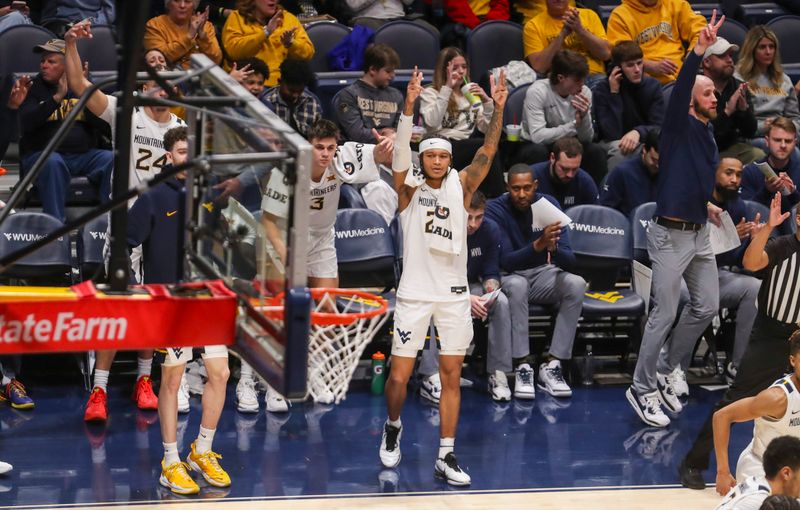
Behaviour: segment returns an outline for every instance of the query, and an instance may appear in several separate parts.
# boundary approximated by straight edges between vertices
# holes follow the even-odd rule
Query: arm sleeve
[[[128,212],[128,219],[127,242],[129,247],[133,247],[141,245],[149,238],[152,227],[153,208],[151,198],[149,193],[145,193],[138,198]]]
[[[501,267],[505,270],[510,272],[513,271],[527,269],[541,265],[546,263],[546,252],[539,253],[535,251],[532,243],[542,235],[539,233],[534,235],[530,243],[517,250],[513,250],[510,241],[507,237],[501,235],[500,254],[499,258]]]
[[[172,33],[165,28],[163,16],[159,16],[148,21],[145,28],[144,43],[144,48],[157,48],[164,53],[168,61],[172,62],[176,62],[192,50],[194,43],[188,36],[188,32],[183,30],[177,33]]]
[[[343,130],[346,139],[360,141],[364,141],[373,139],[371,129],[367,128],[364,122],[358,103],[357,99],[350,88],[346,88],[339,94],[337,104],[333,105],[336,111],[336,115]]]
[[[544,50],[548,45],[546,40],[542,36],[538,26],[531,20],[526,23],[523,30],[523,36],[524,58],[526,58],[530,55]]]
[[[491,119],[493,115],[494,111],[494,103],[490,98],[490,101],[482,104],[481,113],[477,116],[476,122],[478,130],[482,133],[486,133],[491,123]]]
[[[20,106],[18,114],[19,116],[20,128],[23,133],[27,133],[35,130],[44,125],[52,113],[57,109],[59,105],[50,95],[40,101],[39,97],[33,97],[29,94]]]
[[[619,178],[620,172],[615,169],[611,171],[605,183],[599,193],[599,197],[598,204],[601,205],[619,210],[619,207],[622,202],[622,198],[621,194],[622,188],[622,179]]]
[[[439,130],[445,117],[449,100],[452,94],[452,89],[444,85],[438,91],[432,87],[425,88],[420,95],[420,114],[426,127],[432,130]]]
[[[467,0],[444,0],[446,14],[449,19],[456,23],[460,23],[465,25],[471,29],[476,27],[480,23],[480,19],[473,12]]]
[[[489,242],[487,243],[482,274],[483,281],[494,279],[500,280],[500,265],[499,261],[500,243],[500,238],[498,230],[492,222],[489,231]]]
[[[679,31],[680,39],[688,44],[689,52],[693,53],[693,48],[699,37],[699,32],[707,25],[708,21],[702,15],[695,13],[689,2],[681,2],[679,17]]]
[[[656,82],[653,93],[645,105],[643,105],[646,109],[646,114],[647,124],[636,126],[634,129],[639,133],[641,138],[644,138],[648,131],[661,126],[663,122],[665,113],[665,105],[663,97],[662,88],[660,84]],[[597,124],[601,125],[605,122]],[[597,118],[602,120],[602,117]]]
[[[219,65],[222,61],[222,52],[218,42],[214,25],[210,22],[206,22],[203,28],[206,34],[207,40],[198,39],[198,45],[201,51],[215,63]]]
[[[373,152],[375,145],[352,142],[347,142],[339,147],[334,158],[334,167],[337,174],[342,181],[350,184],[371,182],[380,179],[378,167],[374,161]]]
[[[784,74],[784,87],[787,91],[787,95],[784,106],[783,116],[791,119],[797,128],[800,129],[800,110],[798,107],[798,98],[795,90],[788,76]]]
[[[613,47],[617,42],[625,40],[635,40],[635,34],[633,34],[625,22],[621,13],[620,7],[616,7],[612,12],[607,23],[607,27],[606,31],[608,40]]]
[[[598,189],[593,179],[588,174],[579,172],[581,180],[581,191],[582,197],[580,201],[581,204],[596,204],[598,200]]]
[[[768,257],[768,263],[766,267],[762,269],[765,273],[793,254],[794,252],[793,246],[794,242],[794,236],[780,236],[776,238],[771,238],[767,243],[764,249]]]
[[[697,72],[701,59],[693,50],[690,50],[680,70],[672,92],[663,123],[663,131],[668,131],[677,132],[685,128],[688,121],[688,110],[690,102],[691,94]]]
[[[623,93],[611,94],[608,82],[604,80],[597,85],[596,92],[593,99],[594,112],[595,118],[602,119],[602,122],[598,122],[598,129],[601,140],[608,141],[613,141],[621,139],[624,134],[623,119],[623,103],[621,95]]]
[[[771,199],[770,194],[766,188],[764,177],[754,164],[749,164],[745,169],[743,173],[740,191],[740,195],[743,200],[749,200],[764,204],[768,204]]]
[[[569,229],[565,227],[562,230],[561,236],[558,242],[554,258],[554,262],[561,268],[568,271],[570,269],[577,263],[569,241]]]
[[[242,25],[242,20],[235,11],[228,18],[224,26],[222,34],[222,39],[223,45],[229,58],[233,60],[237,60],[249,57],[255,55],[260,51],[261,47],[267,43],[267,37],[263,30],[250,31],[245,29]],[[279,37],[276,30],[270,37]]]
[[[394,149],[393,153],[392,168],[393,172],[404,172],[410,170],[412,162],[410,145],[411,131],[413,123],[413,117],[401,114],[395,136]]]

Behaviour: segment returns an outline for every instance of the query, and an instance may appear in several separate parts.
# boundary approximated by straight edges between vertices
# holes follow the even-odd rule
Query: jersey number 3
[[[316,197],[312,199],[311,200],[310,205],[310,209],[313,210],[322,210],[324,205],[324,201],[325,197],[321,196],[322,197]]]

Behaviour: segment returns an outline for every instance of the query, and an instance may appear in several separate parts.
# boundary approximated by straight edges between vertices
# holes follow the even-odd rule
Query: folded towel
[[[458,172],[450,167],[438,195],[432,216],[420,217],[426,234],[424,237],[430,250],[450,254],[457,255],[461,253],[465,228],[463,200],[463,192]]]

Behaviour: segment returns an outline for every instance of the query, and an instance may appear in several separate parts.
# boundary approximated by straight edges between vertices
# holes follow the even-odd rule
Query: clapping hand
[[[7,104],[8,108],[12,110],[17,110],[25,99],[29,90],[30,90],[32,84],[32,80],[29,75],[24,75],[15,82],[11,90]]]
[[[295,27],[282,33],[280,37],[281,42],[285,48],[289,48],[293,44],[295,37],[296,32],[299,27]]]

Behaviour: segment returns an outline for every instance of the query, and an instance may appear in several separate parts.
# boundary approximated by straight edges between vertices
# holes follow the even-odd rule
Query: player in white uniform
[[[158,174],[167,161],[167,156],[163,146],[164,135],[168,130],[186,124],[169,111],[168,107],[149,106],[135,109],[132,117],[131,136],[129,186],[132,187]],[[96,352],[96,359],[93,389],[86,407],[84,419],[88,421],[105,421],[108,417],[106,388],[116,350],[102,350]],[[66,74],[70,90],[81,96],[91,84],[84,75],[80,56],[77,49],[77,40],[91,38],[91,22],[83,22],[73,26],[65,35],[66,49]],[[134,399],[140,409],[155,410],[159,404],[150,379],[153,350],[143,350],[138,352],[137,367],[137,380],[134,390]],[[112,132],[112,139],[115,139],[115,127],[117,98],[96,90],[87,103],[87,107],[92,113],[110,124]],[[141,249],[134,249],[131,259],[136,281],[141,282]],[[188,392],[184,385],[179,408],[181,412],[189,412]],[[141,91],[147,92],[157,87],[156,83],[151,81],[144,84]],[[165,91],[157,91],[156,96],[166,97]],[[134,203],[135,198],[128,202],[129,207]]]
[[[458,487],[471,484],[470,476],[460,468],[453,452],[460,405],[460,375],[464,356],[473,335],[467,273],[467,209],[474,193],[488,172],[496,152],[501,130],[502,114],[507,96],[505,77],[502,72],[498,81],[491,79],[491,95],[495,103],[495,110],[482,147],[477,152],[471,164],[459,173],[450,167],[453,149],[447,140],[432,138],[420,143],[420,168],[411,172],[410,139],[414,104],[421,90],[421,74],[416,69],[407,89],[404,111],[399,123],[392,166],[403,231],[403,252],[404,268],[398,289],[390,376],[385,389],[388,412],[380,447],[379,456],[384,466],[390,468],[397,466],[401,460],[400,441],[402,430],[400,415],[417,354],[422,347],[432,317],[440,336],[440,375],[442,386],[440,402],[440,445],[435,466],[435,475]]]
[[[765,499],[771,495],[783,495],[792,498],[800,498],[800,439],[793,436],[778,436],[771,441],[764,452],[763,461],[763,469],[761,475],[747,477],[728,491],[721,503],[717,506],[715,510],[758,510]]]
[[[724,494],[737,482],[741,482],[751,476],[764,476],[762,461],[767,446],[775,437],[788,435],[800,438],[800,331],[796,331],[789,339],[789,360],[794,372],[779,380],[755,396],[739,400],[715,412],[713,418],[714,447],[717,463],[716,489],[719,494]],[[753,439],[740,455],[737,464],[735,481],[729,469],[728,451],[731,423],[754,420]]]

